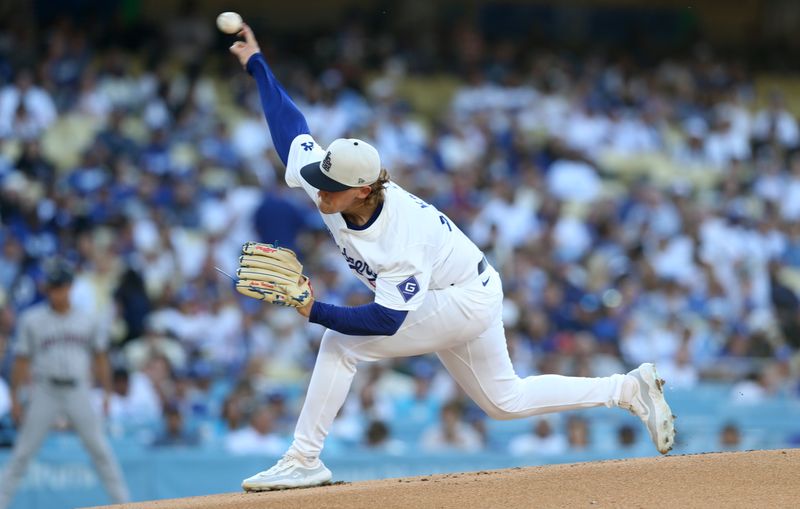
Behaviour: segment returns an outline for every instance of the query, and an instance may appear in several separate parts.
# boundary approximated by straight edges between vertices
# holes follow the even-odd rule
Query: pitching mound
[[[474,508],[591,507],[705,508],[710,507],[743,508],[766,507],[796,507],[800,498],[800,449],[674,456],[525,468],[339,484],[317,488],[259,493],[236,493],[110,506],[116,509],[179,509],[220,508],[263,509],[340,508],[345,509],[426,507],[468,509]]]

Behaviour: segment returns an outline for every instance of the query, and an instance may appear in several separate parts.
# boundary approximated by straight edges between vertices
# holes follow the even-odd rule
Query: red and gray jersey
[[[31,361],[33,376],[37,378],[55,378],[82,381],[91,381],[91,361],[95,352],[104,351],[108,345],[108,338],[102,331],[96,319],[92,316],[75,308],[64,314],[59,314],[47,303],[41,303],[23,312],[20,318],[17,337],[14,346],[15,354],[28,357]]]

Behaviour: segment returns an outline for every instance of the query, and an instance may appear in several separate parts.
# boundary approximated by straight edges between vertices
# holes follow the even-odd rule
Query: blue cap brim
[[[323,171],[321,170],[319,161],[305,165],[300,171],[302,178],[315,188],[323,191],[332,192],[337,192],[351,189],[351,187],[338,182],[325,175]]]

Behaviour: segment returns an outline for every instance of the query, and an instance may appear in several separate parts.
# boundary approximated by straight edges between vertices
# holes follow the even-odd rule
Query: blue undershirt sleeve
[[[246,68],[256,81],[258,88],[263,110],[267,121],[275,148],[282,162],[286,165],[292,141],[299,135],[306,134],[310,132],[305,118],[272,73],[266,61],[261,53],[256,53],[248,60]]]
[[[395,310],[380,305],[376,303],[353,307],[342,307],[315,301],[312,306],[309,321],[318,324],[347,335],[370,336],[374,335],[391,336],[397,332],[402,324],[408,312]]]

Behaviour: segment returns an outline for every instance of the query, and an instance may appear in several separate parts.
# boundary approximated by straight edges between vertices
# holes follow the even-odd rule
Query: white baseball
[[[224,33],[229,34],[236,34],[241,30],[243,21],[241,16],[235,12],[223,12],[217,16],[216,22],[218,29]]]

